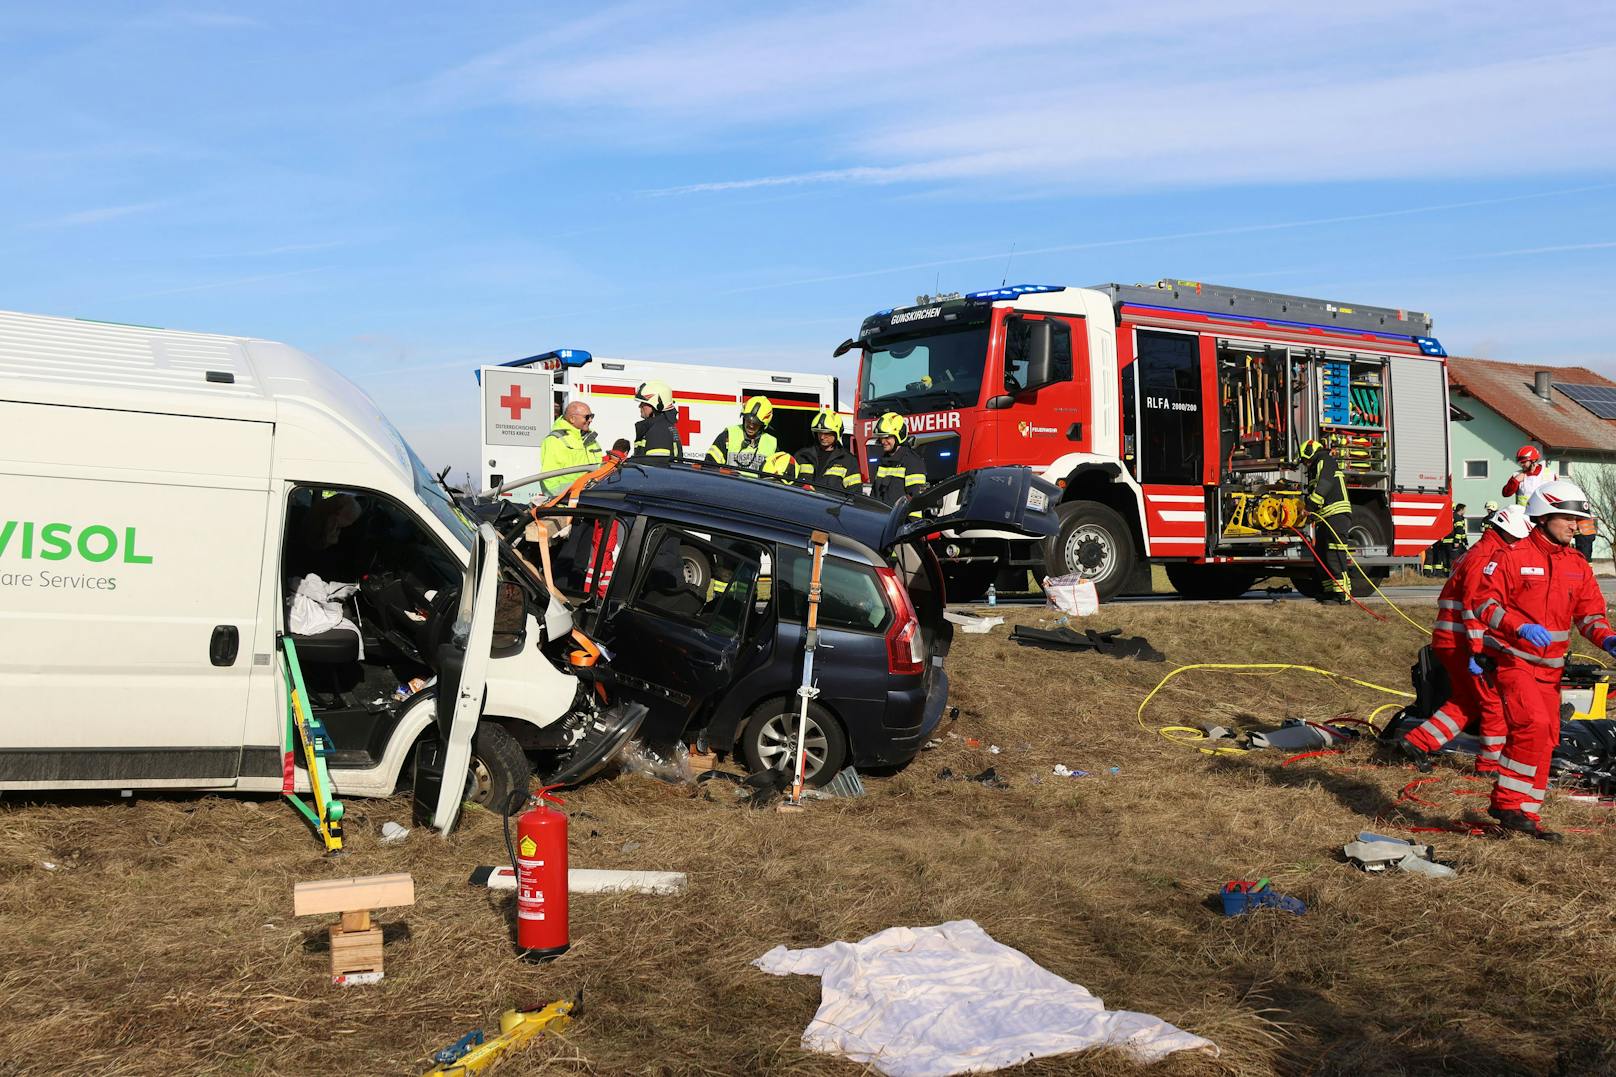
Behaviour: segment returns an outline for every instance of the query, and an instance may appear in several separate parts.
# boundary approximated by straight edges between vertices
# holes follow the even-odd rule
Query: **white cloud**
[[[1455,176],[1491,177],[1616,168],[1616,36],[1583,5],[1549,0],[1528,10],[1493,2],[1375,0],[1340,11],[1262,0],[1221,4],[1165,0],[1149,8],[1028,3],[1004,10],[981,4],[868,2],[855,7],[746,10],[694,23],[682,13],[618,7],[476,58],[438,79],[437,90],[460,105],[525,106],[538,124],[632,148],[766,139],[772,156],[813,165],[799,170],[708,176],[650,194],[703,194],[802,185],[927,183],[1088,192],[1155,187]]]

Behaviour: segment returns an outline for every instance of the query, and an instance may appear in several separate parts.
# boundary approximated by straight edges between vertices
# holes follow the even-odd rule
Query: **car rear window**
[[[833,556],[827,556],[822,569],[820,606],[818,620],[821,627],[880,633],[887,627],[891,616],[884,598],[879,580],[870,568]],[[775,585],[779,599],[779,615],[782,620],[802,623],[806,620],[807,600],[812,568],[812,554],[804,550],[783,547],[779,552],[779,571]]]

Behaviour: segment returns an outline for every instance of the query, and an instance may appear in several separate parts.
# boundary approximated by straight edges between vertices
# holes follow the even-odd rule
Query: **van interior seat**
[[[300,662],[331,665],[357,662],[359,657],[359,635],[347,628],[334,628],[314,635],[291,635]]]

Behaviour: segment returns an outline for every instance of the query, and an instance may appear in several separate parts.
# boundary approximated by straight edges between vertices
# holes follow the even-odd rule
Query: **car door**
[[[471,744],[481,714],[493,636],[494,611],[499,565],[497,536],[490,524],[482,523],[462,583],[457,615],[448,640],[440,645],[437,656],[438,690],[436,702],[438,728],[445,745],[442,782],[431,825],[441,833],[448,833],[458,817],[465,790],[462,783],[449,780],[450,775],[466,774],[470,764]]]
[[[651,712],[644,729],[653,743],[679,736],[692,715],[731,686],[740,669],[743,648],[749,648],[757,612],[754,608],[764,551],[760,543],[704,529],[698,530],[647,520],[630,577],[615,585],[597,631],[611,653],[611,676],[624,696],[645,703]],[[699,552],[712,569],[705,578],[694,578],[685,567],[691,551]]]

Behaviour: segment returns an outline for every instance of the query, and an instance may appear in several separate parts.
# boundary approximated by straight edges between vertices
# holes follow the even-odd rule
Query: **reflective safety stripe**
[[[1500,642],[1491,636],[1486,636],[1483,641],[1486,648],[1503,652],[1524,662],[1549,668],[1562,668],[1565,664],[1565,657],[1550,658],[1532,654],[1504,644]]]
[[[1487,745],[1502,745],[1507,741],[1507,737],[1491,737],[1483,736],[1479,738],[1482,744]]]
[[[1551,641],[1558,641],[1562,642],[1569,641],[1571,633],[1569,631],[1551,631],[1548,633]]]
[[[884,478],[904,476],[906,473],[906,468],[899,466],[883,466],[877,468],[876,475],[880,478]]]
[[[905,482],[906,486],[924,485],[927,477],[923,474],[912,473],[907,475]]]
[[[1454,600],[1447,600],[1439,599],[1438,603],[1439,609],[1460,610],[1464,607],[1461,602]]]
[[[1535,776],[1536,768],[1528,764],[1523,763],[1506,756],[1501,759],[1501,764],[1505,767],[1519,774],[1523,774],[1529,777]]]
[[[1501,772],[1497,780],[1497,786],[1529,797],[1536,794],[1536,789],[1530,782],[1519,779],[1507,773]],[[1502,765],[1507,765],[1509,760],[1501,760]]]
[[[1461,725],[1439,709],[1434,715],[1418,728],[1438,743],[1445,743],[1456,737],[1461,730]]]
[[[1485,621],[1489,627],[1495,628],[1499,627],[1505,612],[1501,603],[1496,599],[1488,598],[1476,611],[1477,618]]]
[[[811,462],[801,461],[797,461],[798,473],[801,476],[811,476],[816,474],[816,468]],[[826,474],[831,474],[834,469],[828,469]]]
[[[662,448],[650,449],[643,451],[642,455],[654,457],[667,456],[672,456],[671,450]],[[643,449],[643,441],[639,446]]]
[[[1478,628],[1470,628],[1460,622],[1446,621],[1437,621],[1434,626],[1434,630],[1446,631],[1458,634],[1463,634],[1474,639],[1484,638],[1486,630]]]

